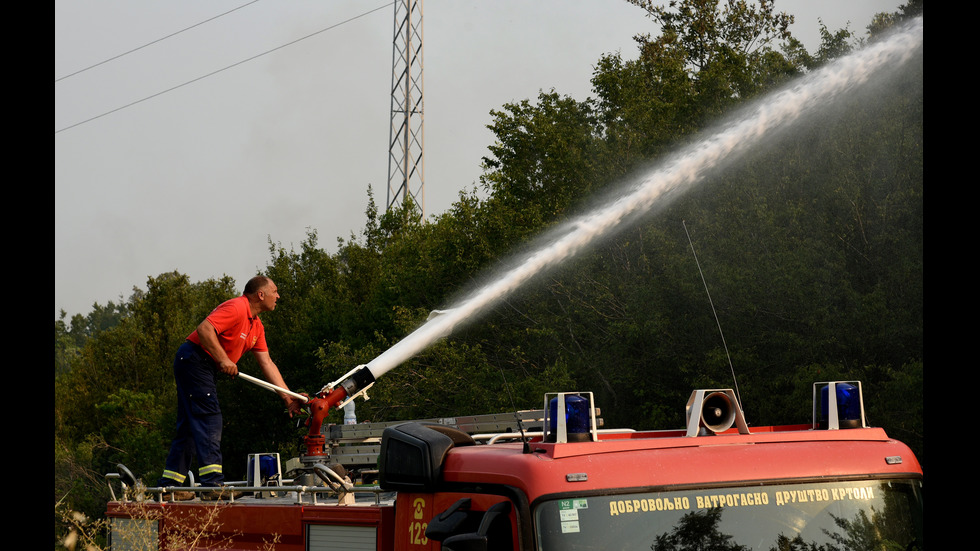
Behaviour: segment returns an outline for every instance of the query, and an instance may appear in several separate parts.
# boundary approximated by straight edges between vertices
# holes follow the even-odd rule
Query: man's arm
[[[212,324],[206,319],[197,327],[197,332],[201,345],[212,357],[220,371],[233,377],[237,376],[238,372],[236,363],[231,361],[224,349],[222,348],[218,339],[216,330]]]
[[[284,389],[289,390],[277,366],[272,360],[270,355],[267,351],[261,352],[253,350],[253,354],[257,361],[267,381],[272,384]],[[300,413],[303,402],[299,399],[287,394],[278,393],[286,403],[290,416]]]

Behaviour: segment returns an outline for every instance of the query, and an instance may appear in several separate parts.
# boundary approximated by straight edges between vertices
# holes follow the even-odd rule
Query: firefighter
[[[221,304],[210,313],[186,339],[177,352],[173,367],[177,391],[177,427],[162,476],[157,485],[161,487],[183,487],[192,459],[198,458],[200,485],[214,489],[201,494],[202,499],[219,499],[234,494],[229,488],[222,488],[224,481],[220,446],[222,419],[215,383],[218,371],[234,378],[238,373],[237,363],[245,351],[252,351],[267,381],[288,390],[278,368],[270,357],[259,313],[274,310],[279,296],[275,283],[269,277],[257,276],[248,281],[242,295]],[[300,412],[302,400],[280,393],[291,416]],[[187,500],[195,497],[191,491],[170,492],[172,500]]]

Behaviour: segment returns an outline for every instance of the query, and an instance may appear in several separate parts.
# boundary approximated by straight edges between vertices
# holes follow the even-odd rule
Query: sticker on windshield
[[[588,503],[586,499],[565,499],[558,502],[562,533],[575,533],[580,532],[578,511],[581,509],[588,509]]]

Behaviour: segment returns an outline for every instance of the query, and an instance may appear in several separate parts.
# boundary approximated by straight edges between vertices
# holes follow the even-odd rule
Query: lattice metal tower
[[[422,38],[423,34],[422,14],[423,0],[396,0],[394,4],[393,70],[392,75],[390,144],[387,208],[411,198],[419,208],[424,218],[424,165],[423,150],[424,138]]]

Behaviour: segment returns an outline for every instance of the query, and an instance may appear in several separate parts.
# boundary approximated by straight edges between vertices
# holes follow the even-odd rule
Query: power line
[[[74,128],[154,98],[199,81],[238,66],[297,43],[358,19],[392,5],[393,1],[325,28],[305,36],[230,65],[151,95],[79,122],[57,130],[55,134]]]
[[[259,1],[260,0],[253,0],[253,1],[203,21],[191,26],[175,32],[128,51],[109,58],[64,76],[55,80],[55,83],[89,70],[147,47],[172,37],[216,19],[222,17]]]

